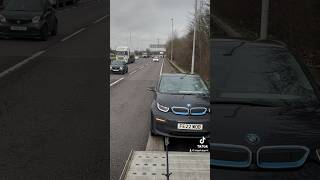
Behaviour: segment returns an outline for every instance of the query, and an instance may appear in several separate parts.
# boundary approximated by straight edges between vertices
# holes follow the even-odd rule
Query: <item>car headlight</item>
[[[110,70],[112,70],[112,66],[110,66]]]
[[[120,67],[120,70],[123,70],[123,67]]]
[[[163,112],[168,112],[169,111],[169,107],[167,107],[163,105],[162,105],[157,102],[157,106],[158,110],[162,111]]]
[[[316,154],[319,161],[320,161],[320,148],[316,149]]]
[[[41,16],[36,16],[32,18],[32,23],[39,23],[41,18],[39,17]]]
[[[0,15],[0,21],[1,23],[5,23],[6,22],[6,18],[2,15]]]

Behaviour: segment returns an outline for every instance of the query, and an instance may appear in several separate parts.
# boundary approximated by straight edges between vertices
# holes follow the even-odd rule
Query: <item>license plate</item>
[[[113,69],[113,71],[120,71],[117,69]]]
[[[11,26],[11,28],[9,29],[13,30],[22,31],[26,31],[27,29],[27,27],[23,26]]]
[[[203,125],[201,124],[192,124],[178,123],[177,128],[177,129],[192,130],[201,130],[203,129]]]

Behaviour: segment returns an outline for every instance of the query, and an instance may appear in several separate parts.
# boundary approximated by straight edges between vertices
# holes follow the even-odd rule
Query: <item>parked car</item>
[[[204,136],[209,138],[209,115],[210,111],[209,104],[209,93],[205,84],[199,75],[181,74],[162,74],[159,79],[156,87],[148,89],[154,92],[154,98],[151,107],[151,134],[179,138],[198,138]]]
[[[10,0],[4,9],[4,10],[0,12],[0,36],[26,37],[38,37],[43,40],[47,40],[49,35],[53,35],[53,36],[57,35],[58,31],[58,20],[54,9],[51,4],[48,0],[35,0],[31,1],[21,0]]]
[[[211,134],[212,140],[210,144],[211,158],[210,163],[212,167],[227,168],[240,168],[252,171],[267,169],[284,169],[301,168],[306,165],[319,166],[320,160],[320,113],[319,88],[304,64],[282,43],[271,41],[253,41],[237,39],[216,39],[211,42],[213,52],[211,74],[214,85],[211,90],[211,108],[215,110],[211,117]]]
[[[110,71],[113,73],[118,73],[123,74],[128,73],[128,66],[126,62],[127,61],[121,60],[115,60],[111,62],[110,67]]]

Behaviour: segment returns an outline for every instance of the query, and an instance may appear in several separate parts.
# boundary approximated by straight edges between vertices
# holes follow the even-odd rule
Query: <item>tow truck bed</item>
[[[166,151],[132,151],[128,159],[121,175],[120,180],[166,180],[166,176],[162,175],[166,172]],[[169,151],[169,167],[172,174],[170,177],[170,180],[210,180],[210,166],[209,164],[210,154],[206,152],[183,152]]]

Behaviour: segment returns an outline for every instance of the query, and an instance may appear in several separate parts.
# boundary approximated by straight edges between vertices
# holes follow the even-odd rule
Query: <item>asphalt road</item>
[[[147,88],[155,85],[156,81],[159,76],[162,62],[152,62],[151,59],[139,59],[134,63],[129,65],[129,73],[125,75],[116,75],[112,74],[110,77],[110,125],[111,129],[110,134],[110,155],[111,159],[110,178],[112,180],[118,180],[122,170],[129,155],[131,150],[145,150],[149,134],[150,116],[150,107],[153,94],[147,90]]]
[[[24,180],[51,179],[67,180],[76,179],[108,179],[107,171],[109,167],[108,157],[109,151],[108,137],[109,131],[108,113],[109,103],[107,90],[108,79],[106,75],[107,65],[106,59],[107,35],[108,31],[106,24],[109,18],[105,18],[106,12],[106,2],[87,1],[75,7],[70,7],[57,11],[60,24],[59,34],[55,37],[51,37],[47,42],[27,39],[16,39],[0,40],[0,66],[1,72],[31,57],[33,59],[21,68],[0,79],[0,179],[13,180],[26,179]],[[81,32],[73,34],[83,28]]]

